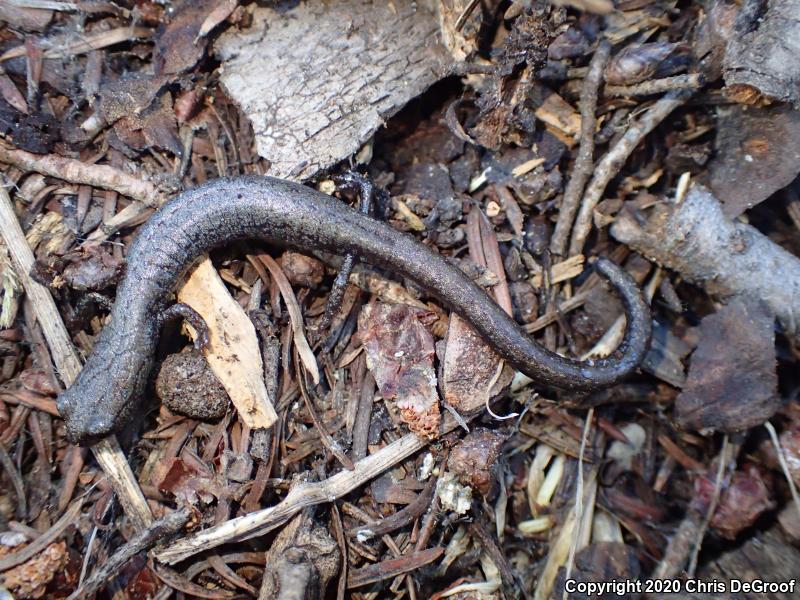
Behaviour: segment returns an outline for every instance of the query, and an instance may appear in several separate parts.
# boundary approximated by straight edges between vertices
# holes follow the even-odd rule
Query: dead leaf
[[[700,326],[700,341],[692,357],[686,384],[676,400],[676,417],[682,427],[700,430],[709,429],[730,432],[741,431],[761,424],[772,416],[780,406],[780,398],[777,392],[776,357],[774,343],[774,318],[762,304],[740,300],[735,300],[717,312],[704,318]]]
[[[372,373],[385,400],[392,400],[402,419],[414,433],[427,438],[438,438],[441,419],[436,388],[436,377],[433,367],[434,347],[432,335],[419,319],[430,313],[405,305],[394,305],[372,301],[362,309],[358,322],[358,331],[367,353],[367,366]]]
[[[220,2],[220,0],[185,0],[173,4],[173,16],[162,30],[157,35],[153,60],[156,75],[176,75],[191,69],[204,55],[207,45],[207,40],[201,36],[201,31],[208,18]]]

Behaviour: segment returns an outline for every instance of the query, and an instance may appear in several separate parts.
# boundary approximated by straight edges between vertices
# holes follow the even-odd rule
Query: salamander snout
[[[90,399],[78,397],[79,388],[75,385],[58,396],[57,407],[65,423],[67,442],[84,446],[93,444],[111,434],[115,429],[115,421],[113,416],[106,411],[100,410],[95,410],[91,408],[92,403]]]

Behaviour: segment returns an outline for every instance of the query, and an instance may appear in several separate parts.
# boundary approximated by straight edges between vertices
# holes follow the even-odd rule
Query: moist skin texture
[[[627,327],[615,357],[585,363],[562,357],[538,345],[485,292],[456,267],[409,236],[355,210],[337,200],[305,186],[272,178],[246,176],[218,179],[181,194],[165,205],[143,226],[129,251],[127,273],[117,292],[110,323],[101,331],[93,350],[73,385],[58,397],[58,408],[65,421],[67,436],[71,443],[89,444],[122,429],[139,403],[151,370],[159,334],[158,316],[165,308],[178,281],[202,253],[235,239],[257,239],[275,242],[308,252],[322,250],[343,255],[350,252],[369,263],[387,268],[416,282],[471,324],[505,360],[538,383],[570,390],[592,390],[615,384],[636,368],[648,349],[651,332],[650,311],[634,281],[621,269],[605,258],[595,261],[595,270],[609,280],[620,295],[626,311]]]

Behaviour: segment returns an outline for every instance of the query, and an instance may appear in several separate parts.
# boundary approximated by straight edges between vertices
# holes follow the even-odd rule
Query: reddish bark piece
[[[485,429],[475,429],[456,445],[451,452],[448,461],[448,469],[459,477],[461,483],[468,485],[485,496],[490,492],[496,475],[496,461],[507,436],[497,432]]]
[[[372,373],[385,400],[391,400],[399,411],[401,418],[413,432],[423,437],[432,438],[438,437],[441,419],[436,388],[436,376],[433,367],[434,348],[433,337],[421,321],[429,313],[406,305],[385,304],[373,301],[364,307],[359,317],[359,334],[366,350],[368,367]]]
[[[423,551],[406,554],[394,559],[390,559],[353,570],[348,575],[347,588],[356,588],[394,577],[400,574],[418,569],[440,558],[445,548],[435,547]]]
[[[485,341],[480,337],[478,333],[456,314],[452,314],[449,321],[446,350],[443,361],[443,377],[442,388],[445,402],[459,412],[472,412],[476,406],[484,405],[488,401],[492,387],[498,376],[498,370],[501,366],[501,359]]]
[[[682,427],[690,429],[709,429],[730,432],[744,430],[761,424],[772,416],[781,405],[777,392],[776,359],[774,345],[773,316],[760,304],[736,300],[719,311],[704,318],[700,327],[700,341],[692,357],[686,384],[676,401],[676,417]]]
[[[760,515],[776,506],[770,497],[769,491],[758,467],[751,464],[734,473],[729,482],[724,482],[715,512],[710,525],[722,537],[732,540],[743,530],[753,525]],[[698,477],[695,481],[695,497],[692,504],[703,514],[706,512],[713,496],[715,486],[716,466],[711,475]]]

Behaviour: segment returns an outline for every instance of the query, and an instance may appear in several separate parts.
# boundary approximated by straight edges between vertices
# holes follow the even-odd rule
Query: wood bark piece
[[[723,73],[726,84],[737,100],[747,103],[760,100],[788,102],[800,109],[800,12],[800,0],[769,0],[765,15],[751,11],[753,20],[737,19],[736,34],[732,36],[728,44],[723,65]]]
[[[710,186],[717,197],[724,203],[723,210],[726,216],[733,218],[763,201],[792,182],[800,172],[800,113],[787,105],[760,108],[734,105],[717,109],[718,120],[715,144],[716,154],[709,165],[710,175]]]
[[[800,259],[774,243],[756,229],[746,224],[732,222],[723,214],[720,202],[704,187],[694,186],[681,204],[659,204],[643,226],[632,213],[623,212],[610,230],[613,236],[659,264],[677,272],[687,280],[704,288],[707,292],[724,300],[735,297],[763,301],[776,316],[787,334],[797,336],[800,328]]]
[[[258,153],[271,162],[270,176],[303,180],[353,154],[393,114],[439,79],[445,67],[453,61],[439,39],[437,16],[427,3],[399,0],[392,3],[374,3],[363,0],[344,0],[330,3],[315,2],[299,3],[291,9],[266,7],[255,8],[251,28],[222,35],[214,49],[222,61],[221,82],[251,120],[255,133]]]
[[[715,313],[704,317],[700,326],[700,342],[692,355],[689,373],[683,390],[675,401],[676,419],[683,429],[710,429],[728,432],[742,431],[761,424],[774,415],[781,405],[776,367],[774,332],[774,317],[762,303],[735,299]]]
[[[33,306],[36,317],[40,324],[55,366],[65,385],[71,385],[82,368],[80,361],[49,290],[29,277],[34,261],[34,256],[16,217],[10,197],[4,188],[0,188],[0,233],[9,251],[13,265]],[[154,520],[149,506],[115,437],[111,436],[92,446],[93,453],[106,474],[126,513],[131,519],[137,529],[145,528]]]
[[[227,391],[243,422],[252,429],[270,427],[278,419],[269,398],[263,378],[263,364],[255,328],[241,307],[230,295],[207,256],[191,273],[178,292],[178,301],[187,304],[202,316],[209,330],[210,344],[205,351],[206,358],[212,370]]]
[[[592,173],[598,91],[603,78],[603,71],[610,57],[611,45],[607,42],[601,42],[591,60],[588,73],[583,82],[579,104],[581,114],[580,119],[580,145],[571,176],[565,190],[556,226],[550,244],[551,252],[560,257],[565,253],[575,215],[578,209],[582,193]]]

